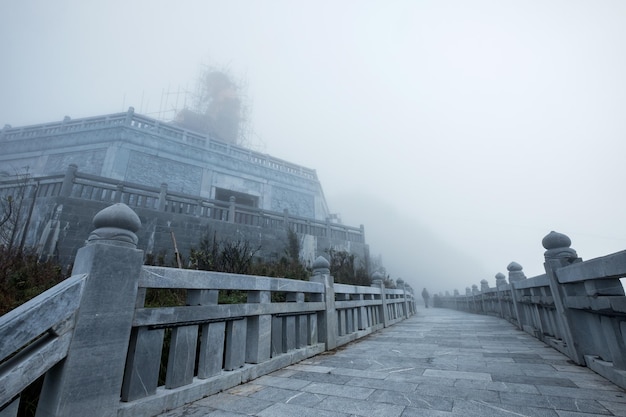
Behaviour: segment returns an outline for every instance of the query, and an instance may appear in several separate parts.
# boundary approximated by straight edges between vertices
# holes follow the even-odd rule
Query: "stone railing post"
[[[397,288],[402,290],[403,292],[403,311],[405,319],[410,317],[409,316],[409,311],[407,297],[407,292],[404,281],[400,278],[399,277],[396,281]]]
[[[136,249],[138,239],[135,233],[142,226],[138,217],[127,205],[115,204],[97,213],[93,220],[95,230],[91,233],[85,246],[78,251],[73,270],[73,275],[88,274],[75,321],[75,329],[66,359],[58,364],[46,375],[36,416],[69,416],[87,415],[99,417],[117,416],[135,305],[137,299],[139,274],[143,263],[143,251]]]
[[[78,168],[76,164],[70,164],[67,169],[64,176],[60,192],[60,197],[70,197],[72,190],[74,181],[76,176],[77,168]]]
[[[527,279],[522,271],[522,266],[515,262],[511,262],[507,267],[508,272],[509,276],[509,282],[511,290],[511,297],[513,305],[513,312],[519,329],[523,331],[524,325],[526,322],[525,315],[520,305],[520,300],[517,293],[516,283],[525,279]]]
[[[499,272],[495,275],[496,281],[497,296],[500,313],[500,317],[505,318],[505,311],[503,303],[503,290],[500,288],[507,285],[506,278],[502,273]]]
[[[326,346],[326,350],[331,350],[337,347],[337,314],[335,304],[334,279],[329,270],[330,262],[320,255],[313,263],[313,275],[308,279],[312,282],[318,282],[324,284],[325,290],[324,300],[326,305],[325,311],[319,314],[317,319],[318,329],[318,335],[320,342],[324,342]]]
[[[546,250],[544,254],[545,261],[544,266],[549,280],[551,293],[554,301],[558,323],[564,340],[569,357],[580,365],[585,365],[584,355],[577,347],[571,325],[572,320],[566,306],[566,299],[567,295],[564,287],[559,283],[555,271],[560,268],[580,261],[575,250],[571,247],[571,241],[569,237],[563,234],[552,231],[542,239],[542,245]]]
[[[381,292],[381,317],[383,321],[383,324],[385,328],[389,326],[389,314],[387,304],[386,294],[384,282],[383,277],[379,272],[375,272],[372,277],[372,282],[371,286],[374,287],[380,288]]]

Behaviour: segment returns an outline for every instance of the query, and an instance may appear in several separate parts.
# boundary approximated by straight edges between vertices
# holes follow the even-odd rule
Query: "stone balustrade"
[[[327,261],[320,256],[313,265],[313,274],[309,281],[143,266],[144,253],[137,249],[137,232],[141,226],[139,218],[126,204],[116,203],[94,216],[95,229],[77,254],[72,277],[0,318],[0,417],[16,417],[21,393],[40,376],[45,376],[37,408],[37,416],[74,416],[78,415],[103,416],[151,416],[245,382],[359,338],[404,319],[415,313],[413,290],[399,279],[395,289],[386,289],[378,279],[369,287],[334,284]],[[183,305],[153,307],[145,303],[150,291],[183,291],[187,299]],[[223,291],[245,294],[247,302],[236,304],[220,304],[217,297]]]
[[[0,129],[0,142],[5,146],[10,146],[12,142],[27,138],[36,138],[41,136],[58,135],[92,130],[113,129],[123,126],[161,136],[191,147],[209,149],[232,157],[287,174],[300,176],[311,179],[317,179],[317,171],[235,145],[226,143],[209,136],[204,135],[167,123],[163,123],[156,119],[137,114],[131,106],[127,112],[77,119],[66,117],[63,121],[15,128],[7,125]]]
[[[146,209],[191,216],[272,229],[283,229],[287,227],[298,233],[362,243],[365,241],[363,226],[357,227],[291,215],[287,212],[275,212],[218,200],[200,198],[194,195],[170,191],[165,183],[159,188],[110,179],[77,171],[76,165],[70,165],[64,175],[29,178],[27,186],[37,186],[36,198],[55,197],[59,196],[104,203],[123,203],[135,209]],[[11,179],[0,182],[0,195],[16,194],[14,189],[25,186],[24,179]]]
[[[620,278],[626,276],[626,250],[584,262],[570,246],[571,242],[568,236],[551,231],[542,241],[545,251],[545,274],[530,278],[525,277],[520,264],[513,262],[508,265],[508,284],[503,274],[496,275],[496,288],[483,287],[481,291],[469,292],[464,295],[435,296],[435,306],[456,309],[474,313],[496,315],[515,323],[519,328],[545,342],[566,355],[577,364],[586,366],[620,386],[626,389],[626,298]]]

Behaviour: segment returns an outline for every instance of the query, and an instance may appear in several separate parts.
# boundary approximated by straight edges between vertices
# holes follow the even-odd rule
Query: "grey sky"
[[[154,116],[164,107],[163,92],[192,87],[203,63],[223,65],[246,80],[252,108],[253,148],[317,170],[331,210],[340,213],[345,224],[364,225],[373,254],[380,253],[392,278],[402,277],[416,287],[427,286],[435,291],[461,289],[485,278],[494,286],[494,275],[515,259],[530,277],[543,272],[541,239],[552,229],[568,234],[580,256],[587,260],[626,248],[626,224],[623,220],[626,137],[626,2],[620,1],[265,1],[22,1],[0,2],[0,54],[0,124],[23,125],[123,111],[132,105],[138,112]]]

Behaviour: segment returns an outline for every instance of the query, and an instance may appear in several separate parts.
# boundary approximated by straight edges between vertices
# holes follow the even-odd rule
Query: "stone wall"
[[[174,249],[172,237],[173,232],[179,252],[183,258],[188,258],[191,247],[198,247],[200,240],[208,233],[212,237],[214,232],[218,240],[241,241],[248,241],[253,248],[260,247],[256,257],[265,261],[276,261],[285,255],[288,245],[286,228],[263,228],[177,213],[161,212],[144,208],[134,208],[141,221],[143,227],[136,233],[139,237],[139,249],[144,250],[147,255],[158,256],[165,253],[167,263],[171,265],[175,264]],[[97,212],[106,207],[110,203],[71,198],[57,197],[38,200],[31,225],[29,243],[36,245],[44,256],[48,255],[57,256],[62,265],[67,266],[71,264],[78,249],[83,246],[85,237],[93,227],[91,220]],[[367,243],[347,241],[343,239],[314,236],[299,232],[301,257],[307,264],[330,248],[348,251],[363,261],[369,254]],[[59,237],[55,248],[54,242],[55,236]]]

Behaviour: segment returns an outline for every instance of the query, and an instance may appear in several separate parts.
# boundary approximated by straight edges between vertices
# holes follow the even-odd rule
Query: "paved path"
[[[574,365],[564,356],[501,319],[446,310],[429,308],[421,310],[412,318],[331,353],[323,354],[250,382],[164,414],[168,417],[229,417],[249,415],[267,417],[295,416],[300,417],[393,416],[453,417],[526,416],[557,417],[626,416],[626,392],[586,368]]]

